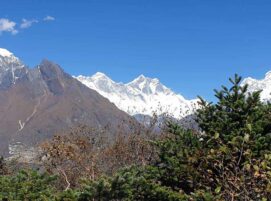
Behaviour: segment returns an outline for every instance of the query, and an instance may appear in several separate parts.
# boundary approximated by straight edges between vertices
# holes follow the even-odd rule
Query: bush
[[[18,175],[12,176],[0,176],[0,200],[49,200],[54,198],[53,193],[54,195],[55,191],[52,185],[55,178],[46,174],[39,174],[38,172],[34,171],[22,171],[17,174]]]

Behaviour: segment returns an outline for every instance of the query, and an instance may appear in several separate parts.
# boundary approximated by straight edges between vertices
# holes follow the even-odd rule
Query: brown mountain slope
[[[127,114],[119,110],[115,105],[111,103],[96,92],[86,87],[78,81],[66,73],[57,65],[51,62],[44,60],[39,66],[33,69],[26,68],[16,80],[16,82],[7,88],[0,90],[0,154],[8,154],[8,148],[11,143],[20,142],[29,145],[33,145],[40,142],[45,139],[52,137],[55,132],[66,129],[78,124],[83,124],[97,128],[107,127],[111,131],[112,135],[117,132],[118,125],[123,124],[129,129],[129,122],[135,122],[135,120]]]

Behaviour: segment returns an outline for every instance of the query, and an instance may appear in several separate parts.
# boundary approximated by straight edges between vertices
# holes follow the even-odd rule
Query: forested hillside
[[[271,105],[260,101],[260,92],[247,93],[248,85],[241,85],[241,77],[236,75],[230,81],[231,86],[228,88],[223,85],[221,90],[215,90],[216,103],[209,103],[200,97],[201,108],[197,113],[197,121],[201,130],[185,130],[175,123],[168,121],[162,129],[163,133],[157,136],[152,127],[155,123],[151,124],[149,129],[128,135],[119,134],[113,143],[102,133],[85,126],[75,128],[65,134],[57,135],[52,139],[40,145],[39,157],[31,164],[26,164],[20,161],[0,159],[0,200],[53,200],[60,201],[125,200],[178,201],[245,200],[255,200],[266,201],[271,200]],[[99,132],[94,135],[89,134],[94,132]]]

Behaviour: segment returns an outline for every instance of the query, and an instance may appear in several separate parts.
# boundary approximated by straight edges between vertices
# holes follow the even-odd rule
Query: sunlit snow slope
[[[102,95],[107,98],[112,102],[120,109],[132,115],[137,115],[139,114],[152,116],[154,112],[158,115],[165,114],[169,115],[177,119],[180,119],[186,116],[193,114],[198,107],[197,99],[193,100],[187,100],[182,96],[175,93],[171,90],[162,84],[158,79],[154,79],[146,77],[142,75],[127,84],[119,83],[113,81],[109,77],[102,73],[99,72],[94,75],[90,77],[82,76],[76,77],[77,79],[90,88],[95,90]]]
[[[247,84],[249,85],[248,90],[250,92],[259,91],[257,90],[262,90],[261,95],[261,100],[265,102],[270,101],[271,101],[271,71],[267,72],[264,78],[260,80],[254,79],[250,77],[245,79],[244,80],[242,84]]]

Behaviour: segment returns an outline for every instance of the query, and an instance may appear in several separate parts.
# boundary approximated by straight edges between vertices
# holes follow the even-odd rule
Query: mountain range
[[[133,116],[144,115],[151,116],[154,114],[161,115],[165,114],[178,120],[180,120],[192,116],[198,108],[199,109],[198,99],[188,100],[181,95],[176,93],[164,85],[156,78],[149,78],[141,75],[132,81],[125,84],[116,82],[103,73],[99,72],[91,76],[85,76],[81,75],[74,77],[88,87],[96,91],[108,99],[120,109]],[[261,80],[254,79],[249,77],[243,80],[242,85],[247,84],[249,85],[248,92],[252,92],[260,90],[262,91],[261,96],[261,101],[271,101],[271,71],[265,74],[265,78]]]
[[[91,76],[72,76],[68,74],[58,65],[46,59],[34,68],[30,68],[6,49],[0,49],[0,155],[7,155],[11,153],[18,142],[27,146],[33,146],[51,137],[56,133],[74,126],[81,124],[90,126],[97,129],[104,128],[110,130],[109,137],[114,138],[121,126],[126,129],[131,130],[131,124],[140,126],[140,123],[135,119],[142,121],[146,117],[152,117],[154,113],[159,116],[166,115],[176,120],[189,127],[195,127],[194,115],[196,110],[199,108],[198,99],[188,100],[164,85],[156,78],[151,78],[141,75],[132,81],[125,84],[114,81],[106,75],[99,72]],[[249,93],[258,90],[262,90],[261,97],[262,101],[271,101],[271,71],[266,74],[265,78],[258,80],[251,78],[245,78],[242,84],[249,84]]]
[[[98,92],[103,96],[107,98],[113,103],[120,109],[124,111],[133,116],[144,115],[153,116],[154,112],[157,116],[165,114],[176,119],[181,119],[185,117],[194,113],[199,107],[197,99],[191,100],[187,100],[181,95],[174,92],[170,89],[164,85],[156,78],[151,78],[141,75],[132,81],[126,84],[116,82],[111,79],[103,73],[98,72],[92,76],[88,77],[80,75],[76,77],[78,80],[90,88]]]

